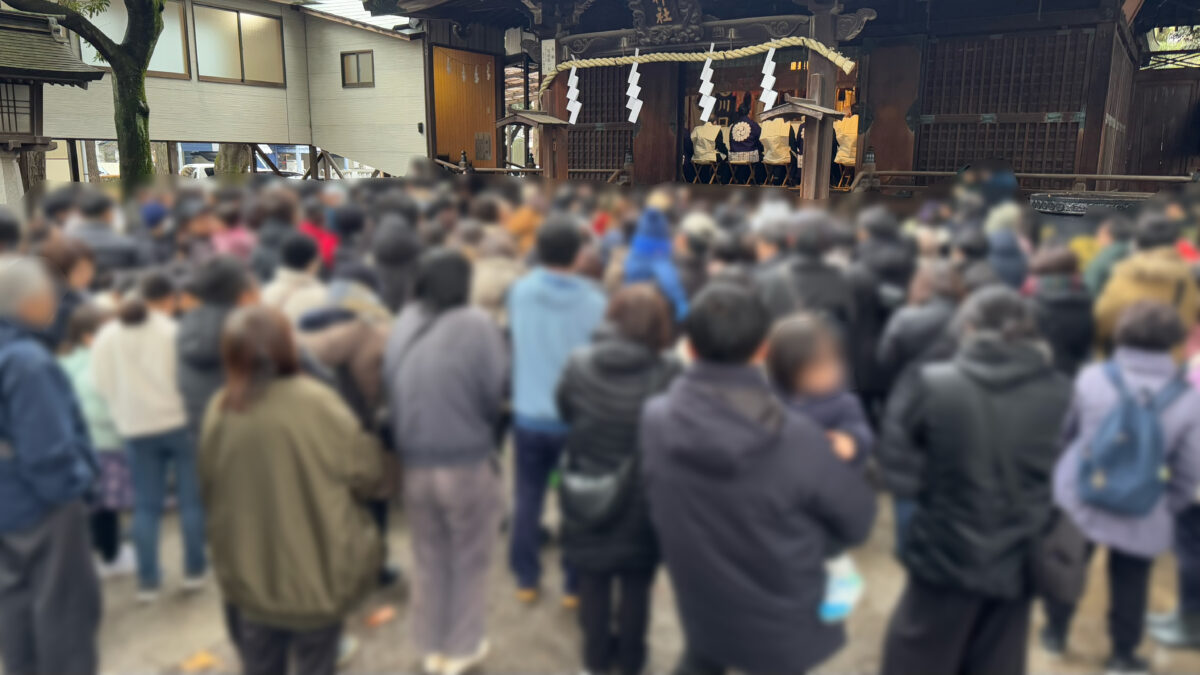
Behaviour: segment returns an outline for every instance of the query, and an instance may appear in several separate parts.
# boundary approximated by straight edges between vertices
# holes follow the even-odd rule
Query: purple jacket
[[[1082,370],[1075,383],[1074,398],[1065,429],[1067,449],[1057,465],[1054,480],[1055,502],[1066,512],[1091,541],[1133,555],[1151,558],[1170,548],[1172,540],[1174,515],[1194,502],[1200,479],[1200,418],[1195,414],[1200,408],[1200,393],[1190,389],[1165,411],[1161,422],[1167,446],[1167,460],[1171,477],[1165,497],[1148,515],[1136,518],[1121,516],[1083,502],[1078,493],[1078,478],[1081,453],[1118,401],[1118,393],[1099,363]],[[1113,354],[1127,385],[1134,392],[1160,390],[1179,369],[1170,354],[1120,348]]]

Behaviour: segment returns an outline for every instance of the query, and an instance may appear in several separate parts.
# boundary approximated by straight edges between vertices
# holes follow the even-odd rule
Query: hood
[[[726,366],[698,363],[672,385],[670,415],[673,429],[672,460],[708,475],[729,475],[737,472],[741,465],[758,454],[774,447],[781,433],[786,414],[784,406],[772,391],[761,372],[754,368],[743,366]]]
[[[1092,304],[1092,298],[1088,290],[1076,277],[1067,275],[1042,275],[1034,278],[1034,285],[1033,296],[1040,302],[1050,305],[1067,307],[1068,306],[1084,305],[1090,309]]]
[[[575,275],[549,271],[545,268],[539,268],[533,273],[533,294],[536,303],[543,307],[555,310],[571,311],[578,302],[580,295],[591,281]]]
[[[1120,264],[1122,271],[1138,281],[1150,284],[1173,284],[1186,281],[1192,278],[1191,268],[1174,247],[1161,247],[1136,253]]]
[[[592,361],[598,369],[607,373],[622,374],[643,371],[654,365],[657,355],[647,347],[618,335],[611,329],[597,329],[596,340],[592,347]]]
[[[1000,390],[1011,388],[1031,379],[1045,375],[1051,368],[1048,349],[1041,342],[1004,340],[1000,335],[973,335],[963,342],[955,356],[954,362],[972,379],[989,389]]]
[[[630,256],[661,257],[670,257],[672,248],[670,228],[665,215],[661,210],[654,208],[646,208],[638,222],[635,234],[631,243]]]
[[[202,305],[182,317],[179,323],[178,342],[179,357],[185,363],[195,368],[208,370],[220,368],[221,364],[221,334],[224,321],[233,308],[213,305]]]

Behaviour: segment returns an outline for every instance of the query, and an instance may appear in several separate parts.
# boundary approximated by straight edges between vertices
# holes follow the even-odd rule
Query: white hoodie
[[[186,425],[186,412],[177,382],[176,321],[161,312],[150,310],[146,320],[136,325],[127,325],[117,321],[110,322],[99,331],[93,343],[92,368],[96,388],[107,404],[118,431],[126,439],[153,435],[176,430]]]

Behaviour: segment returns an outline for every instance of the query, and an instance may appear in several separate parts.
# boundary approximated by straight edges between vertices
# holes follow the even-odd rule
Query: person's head
[[[955,331],[962,339],[977,336],[992,336],[1008,341],[1036,340],[1040,337],[1035,318],[1029,303],[1011,288],[1001,285],[992,285],[981,289],[969,296],[960,308],[954,320]]]
[[[932,298],[941,298],[957,304],[961,299],[964,293],[964,283],[959,268],[948,260],[940,259],[921,260],[909,286],[909,296],[910,302],[921,304]]]
[[[989,242],[986,235],[981,229],[973,227],[967,227],[960,230],[951,241],[951,258],[955,263],[966,264],[986,259],[990,249]]]
[[[366,212],[360,207],[354,204],[346,204],[341,206],[331,209],[329,227],[332,232],[344,240],[353,240],[364,231],[366,223]]]
[[[238,412],[245,412],[252,406],[270,384],[277,379],[291,377],[300,372],[299,356],[288,319],[276,309],[261,306],[242,307],[230,314],[222,329],[221,351],[225,382],[224,397],[221,404],[223,409]]]
[[[177,291],[174,279],[163,270],[153,269],[142,273],[134,288],[129,291],[119,306],[118,318],[124,325],[137,325],[145,322],[151,311],[171,315],[176,310]]]
[[[822,316],[812,313],[798,313],[778,322],[770,333],[766,365],[768,373],[776,387],[782,391],[798,395],[819,396],[833,393],[843,388],[845,383],[845,368],[837,334],[833,328]]]
[[[50,192],[43,198],[41,207],[44,218],[53,225],[63,227],[77,208],[76,203],[77,194],[74,187],[64,187]]]
[[[610,299],[606,313],[606,320],[616,331],[623,338],[642,345],[655,352],[665,350],[670,346],[674,335],[671,305],[653,283],[638,283],[622,287]]]
[[[1132,304],[1121,312],[1115,328],[1114,338],[1115,346],[1151,352],[1169,352],[1184,342],[1187,336],[1187,331],[1178,314],[1177,310],[1169,305],[1158,301],[1142,300]]]
[[[258,303],[258,286],[252,274],[240,260],[227,256],[216,256],[206,261],[197,268],[185,285],[187,292],[203,305],[225,307],[243,306]]]
[[[378,267],[395,269],[409,266],[419,257],[421,249],[420,241],[410,222],[403,217],[395,214],[389,214],[380,219],[374,234],[372,244],[374,262]]]
[[[796,228],[793,239],[793,249],[799,255],[811,258],[820,258],[830,251],[835,243],[834,230],[834,224],[827,218],[821,218],[811,220]]]
[[[1114,243],[1126,243],[1133,239],[1135,232],[1135,227],[1133,221],[1123,213],[1113,211],[1100,216],[1097,228],[1097,242],[1101,247]]]
[[[1077,255],[1067,246],[1054,246],[1037,251],[1030,262],[1030,274],[1037,276],[1065,276],[1072,277],[1079,273],[1079,263]]]
[[[176,203],[174,211],[174,219],[177,231],[184,234],[193,239],[202,239],[208,237],[218,230],[221,225],[215,217],[213,208],[204,198],[189,198]]]
[[[707,213],[703,211],[693,211],[685,216],[682,220],[675,236],[673,243],[676,254],[694,260],[703,260],[707,258],[715,238],[720,231],[714,219]]]
[[[68,320],[65,341],[67,348],[71,349],[90,346],[95,335],[99,330],[111,317],[110,313],[93,303],[85,303],[78,306],[71,314]]]
[[[92,250],[86,244],[76,239],[65,237],[56,237],[48,240],[38,247],[37,251],[55,278],[75,290],[86,290],[91,284],[96,272]]]
[[[43,264],[34,257],[10,255],[0,257],[0,288],[5,290],[0,295],[0,319],[14,320],[34,328],[46,328],[54,321],[57,306],[57,297],[52,279]]]
[[[280,260],[283,267],[289,270],[300,272],[314,272],[319,264],[319,250],[316,241],[306,234],[297,231],[286,236],[282,243],[280,251]]]
[[[1178,222],[1170,220],[1162,212],[1149,212],[1142,215],[1138,220],[1135,231],[1135,242],[1138,250],[1145,250],[1175,246],[1181,235],[1181,230]]]
[[[764,221],[754,230],[756,259],[760,262],[768,262],[786,251],[790,244],[789,240],[790,230],[786,217],[779,217]]]
[[[483,225],[494,225],[506,222],[509,210],[506,203],[497,195],[485,193],[478,196],[471,201],[468,211],[468,216]]]
[[[900,236],[899,222],[887,207],[883,205],[875,205],[864,209],[858,214],[855,223],[858,234],[861,239],[886,240],[894,240]]]
[[[464,305],[469,301],[472,275],[472,267],[467,258],[457,249],[446,247],[432,250],[422,256],[419,264],[415,287],[415,298],[432,312],[440,312]]]
[[[752,99],[750,93],[746,92],[737,110],[739,116],[745,116],[749,115],[752,108]]]
[[[547,267],[562,270],[568,270],[572,268],[583,244],[583,234],[572,216],[560,215],[549,217],[537,234],[536,248],[539,261]]]
[[[98,190],[91,190],[81,196],[78,203],[79,212],[85,221],[98,224],[111,225],[113,221],[115,204],[112,198]]]
[[[769,312],[757,294],[750,289],[727,282],[717,282],[709,285],[696,296],[683,322],[683,331],[696,358],[703,361],[721,364],[747,364],[761,360],[765,346],[765,339],[772,323]]]
[[[20,246],[22,238],[22,232],[21,225],[14,212],[0,204],[0,254],[13,253],[17,252]]]
[[[297,220],[297,197],[292,191],[282,186],[274,186],[265,191],[261,197],[258,204],[263,220],[278,223],[295,224]]]

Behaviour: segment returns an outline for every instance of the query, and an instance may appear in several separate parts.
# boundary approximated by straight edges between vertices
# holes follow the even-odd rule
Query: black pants
[[[933,587],[915,579],[910,575],[903,595],[890,621],[885,641],[882,671],[883,675],[941,675],[985,673],[989,675],[1023,675],[1026,671],[1026,655],[1031,602],[1029,598],[1009,599],[990,598],[964,591]]]
[[[1175,524],[1175,549],[1178,565],[1178,578],[1179,608],[1183,613],[1200,614],[1200,504],[1194,504],[1186,509],[1177,516]]]
[[[607,672],[615,669],[624,675],[636,675],[642,672],[647,659],[646,637],[650,608],[650,590],[654,576],[654,570],[623,573],[579,572],[578,579],[580,606],[580,622],[584,638],[584,662],[587,670],[594,673]],[[619,595],[619,602],[614,602],[614,589]]]
[[[712,661],[688,648],[684,654],[672,675],[726,675],[729,669],[725,666]],[[803,675],[803,673],[790,673],[786,675]]]
[[[226,604],[225,613],[227,629],[243,663],[243,675],[286,675],[290,672],[294,675],[334,675],[337,671],[337,663],[343,627],[341,622],[325,628],[302,632],[273,628],[245,620],[236,608]],[[289,671],[289,659],[293,666]]]
[[[1144,625],[1144,616],[1147,608],[1150,576],[1153,560],[1139,557],[1109,549],[1108,564],[1108,574],[1110,605],[1108,616],[1110,638],[1114,654],[1126,656],[1132,655],[1142,640]],[[1067,637],[1076,606],[1044,599],[1044,607],[1050,629],[1063,638]],[[1089,558],[1094,547],[1089,547]]]
[[[120,513],[114,510],[98,509],[91,514],[90,521],[93,547],[104,563],[112,563],[117,557],[120,547]]]

